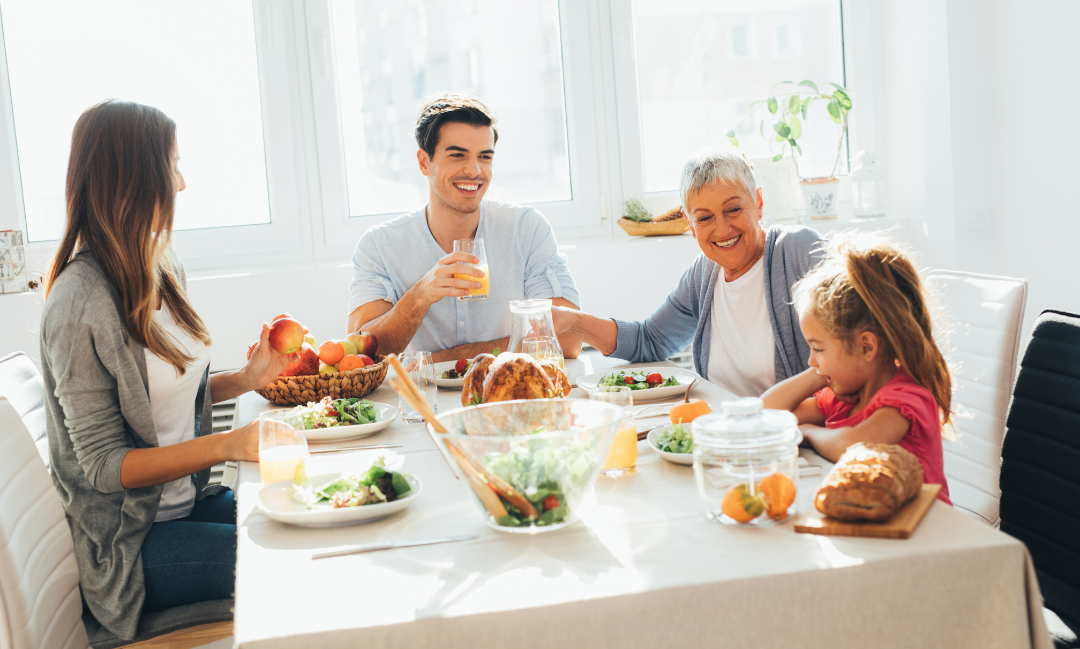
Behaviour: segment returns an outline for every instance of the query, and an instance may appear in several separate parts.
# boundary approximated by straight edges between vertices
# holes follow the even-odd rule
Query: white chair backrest
[[[34,444],[15,408],[5,398],[0,398],[0,649],[87,649],[89,643],[81,617],[82,607],[78,586],[79,578],[71,535],[59,497]]]
[[[942,349],[953,369],[953,410],[962,414],[953,420],[960,440],[956,442],[944,441],[944,466],[951,498],[956,508],[996,526],[999,522],[1001,448],[1017,365],[1021,330],[1027,295],[1027,282],[1022,279],[990,276],[954,271],[934,270],[927,274],[927,282],[939,299],[939,305],[951,330],[947,343]]]

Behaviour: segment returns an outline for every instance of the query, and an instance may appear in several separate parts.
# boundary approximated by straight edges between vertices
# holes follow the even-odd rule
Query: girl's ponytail
[[[885,338],[895,358],[910,377],[933,395],[941,412],[943,429],[951,428],[951,378],[946,362],[933,337],[931,319],[919,275],[911,261],[899,250],[884,242],[877,242],[877,245],[861,248],[856,245],[842,245],[841,251],[846,259],[847,274],[855,291],[867,307],[881,335]]]

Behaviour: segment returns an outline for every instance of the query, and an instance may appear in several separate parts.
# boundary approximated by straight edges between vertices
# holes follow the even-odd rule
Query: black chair
[[[1043,312],[1036,321],[1014,389],[1002,451],[1001,484],[1001,529],[1025,543],[1032,556],[1044,601],[1047,623],[1057,647],[1080,647],[1077,637],[1080,633],[1080,315],[1048,310]]]

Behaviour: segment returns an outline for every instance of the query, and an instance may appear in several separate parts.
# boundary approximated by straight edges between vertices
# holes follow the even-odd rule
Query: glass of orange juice
[[[602,474],[613,477],[632,472],[636,464],[637,456],[637,433],[632,411],[632,392],[630,388],[625,386],[601,386],[590,392],[590,399],[603,401],[624,407],[624,415],[616,432],[614,441],[602,467]]]
[[[481,288],[469,289],[468,295],[457,297],[459,301],[482,299],[488,298],[490,287],[490,281],[488,263],[485,252],[483,239],[479,238],[474,239],[454,240],[453,245],[454,252],[462,252],[476,256],[480,261],[474,266],[483,273],[484,277],[477,277],[472,275],[456,273],[452,276],[456,279],[460,279],[481,282]]]
[[[299,467],[308,455],[307,441],[302,431],[302,424],[297,421],[290,421],[286,411],[272,411],[261,414],[259,422],[259,456],[260,474],[263,484],[268,485],[285,480],[293,480]]]

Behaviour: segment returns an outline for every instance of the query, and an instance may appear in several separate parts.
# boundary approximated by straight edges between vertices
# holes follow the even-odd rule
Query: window
[[[402,213],[426,204],[429,185],[418,169],[413,131],[417,110],[427,96],[447,91],[460,91],[480,98],[497,118],[501,136],[496,149],[494,176],[489,196],[514,202],[537,203],[571,199],[558,8],[557,0],[506,3],[501,0],[478,0],[469,7],[445,0],[426,0],[390,5],[380,0],[335,0],[331,3],[339,100],[350,216]]]
[[[625,75],[637,88],[618,88],[620,109],[632,100],[637,106],[636,128],[622,128],[624,195],[670,192],[678,188],[679,174],[686,159],[705,146],[725,143],[727,130],[734,128],[744,151],[751,158],[771,156],[769,142],[758,135],[758,126],[765,109],[748,119],[751,102],[768,96],[773,85],[784,80],[844,81],[838,0],[806,0],[795,4],[787,0],[763,0],[743,6],[719,3],[661,0],[632,0],[634,58],[623,65],[635,65],[634,75]],[[830,121],[823,104],[811,109],[801,144],[807,155],[800,164],[813,175],[823,175],[831,171],[839,129]]]
[[[214,3],[214,21],[182,1],[152,3],[130,0],[106,3],[64,3],[60,10],[53,3],[2,2],[3,32],[27,232],[30,242],[58,239],[65,225],[64,188],[72,127],[83,110],[107,98],[120,98],[156,106],[176,121],[181,165],[188,187],[177,199],[175,223],[178,230],[271,223],[252,5],[239,2]]]

